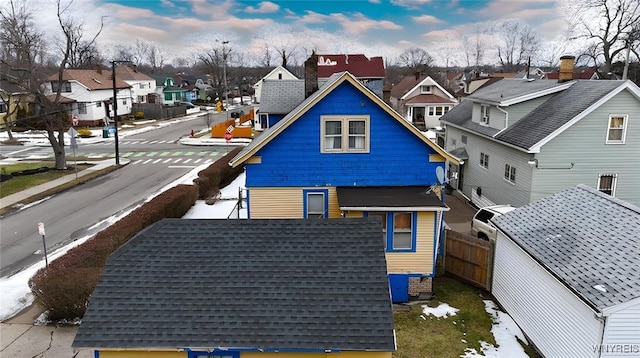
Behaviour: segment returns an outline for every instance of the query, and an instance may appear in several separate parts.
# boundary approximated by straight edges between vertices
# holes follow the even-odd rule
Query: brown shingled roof
[[[454,103],[456,102],[448,98],[444,98],[436,95],[430,94],[420,94],[422,95],[418,95],[411,98],[404,103],[408,104],[412,104],[433,103]]]
[[[363,54],[318,54],[318,78],[327,78],[336,73],[347,71],[357,78],[385,78],[384,62],[382,57],[372,57],[370,59]]]
[[[111,89],[113,88],[113,84],[110,70],[100,69],[102,70],[89,70],[69,69],[65,69],[63,73],[63,80],[68,81],[76,81],[86,87],[90,90]],[[116,88],[130,88],[131,86],[116,76]],[[56,73],[47,78],[48,81],[58,81],[58,74]]]
[[[406,76],[402,78],[398,84],[394,85],[391,91],[391,97],[396,98],[400,98],[413,88],[419,83],[423,81],[428,76],[422,75],[417,78],[413,75],[410,76]]]
[[[117,76],[116,80],[120,79],[124,80],[151,81],[155,81],[153,78],[139,71],[135,68],[128,66],[116,66],[116,72]]]

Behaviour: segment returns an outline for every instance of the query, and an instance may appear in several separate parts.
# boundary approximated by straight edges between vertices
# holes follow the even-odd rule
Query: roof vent
[[[95,78],[93,78],[93,81],[99,84],[101,84],[103,83],[99,80]]]

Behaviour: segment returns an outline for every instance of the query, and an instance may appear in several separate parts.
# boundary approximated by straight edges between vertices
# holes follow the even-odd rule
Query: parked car
[[[185,106],[189,109],[197,107],[192,103],[190,102],[178,102],[177,105],[181,106]]]
[[[496,240],[497,236],[497,228],[489,221],[494,217],[502,215],[515,209],[516,208],[509,205],[496,205],[492,206],[484,207],[478,210],[471,221],[471,231],[473,235],[485,240]]]

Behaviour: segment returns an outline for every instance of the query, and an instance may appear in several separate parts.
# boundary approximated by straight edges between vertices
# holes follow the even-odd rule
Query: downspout
[[[508,112],[507,112],[502,108],[498,105],[496,107],[497,109],[505,114],[505,125],[504,127],[505,129],[508,128],[509,123],[508,120]]]

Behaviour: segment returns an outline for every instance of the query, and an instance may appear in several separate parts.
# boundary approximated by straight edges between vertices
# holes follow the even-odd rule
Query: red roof
[[[327,78],[336,73],[347,71],[359,79],[368,78],[379,78],[381,79],[385,77],[384,62],[382,57],[373,57],[370,59],[363,54],[318,54],[318,78]]]

